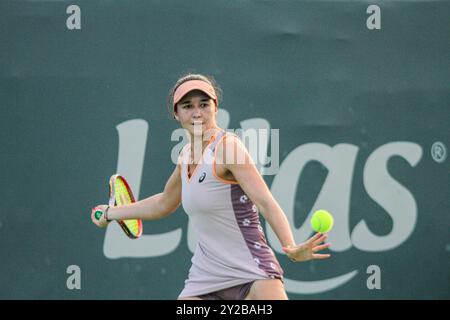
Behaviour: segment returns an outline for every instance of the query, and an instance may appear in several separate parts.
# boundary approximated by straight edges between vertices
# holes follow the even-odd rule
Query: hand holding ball
[[[334,221],[333,217],[328,211],[324,210],[318,210],[312,215],[311,220],[311,226],[314,231],[318,232],[323,234],[328,232],[332,229]]]

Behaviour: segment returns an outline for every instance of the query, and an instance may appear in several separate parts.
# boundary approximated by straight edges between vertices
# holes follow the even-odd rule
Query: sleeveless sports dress
[[[282,279],[283,271],[272,250],[268,245],[259,218],[258,210],[241,188],[237,182],[224,180],[216,175],[214,165],[215,161],[216,147],[225,136],[231,134],[220,130],[211,140],[190,178],[188,174],[188,165],[190,157],[190,144],[186,145],[180,154],[182,186],[182,205],[197,236],[198,240],[185,286],[179,297],[198,296],[261,279],[277,278]]]

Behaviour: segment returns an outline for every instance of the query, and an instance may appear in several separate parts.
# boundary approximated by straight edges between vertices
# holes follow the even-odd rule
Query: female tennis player
[[[272,195],[243,144],[238,137],[219,128],[216,122],[220,90],[211,77],[195,74],[189,74],[180,78],[171,91],[170,106],[172,115],[189,134],[190,141],[180,153],[178,163],[166,184],[163,192],[129,205],[109,208],[105,205],[97,206],[103,213],[99,220],[91,219],[98,227],[106,227],[109,221],[131,219],[154,220],[163,218],[174,212],[181,203],[197,235],[198,240],[185,286],[178,299],[222,299],[231,300],[254,299],[288,299],[283,284],[283,271],[272,250],[268,245],[259,218],[259,211],[273,229],[289,259],[297,262],[315,259],[325,259],[331,255],[316,253],[329,247],[329,243],[323,244],[327,235],[318,233],[304,243],[296,244],[287,219],[283,211]]]

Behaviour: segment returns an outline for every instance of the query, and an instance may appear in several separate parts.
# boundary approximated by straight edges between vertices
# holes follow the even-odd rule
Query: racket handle
[[[97,210],[94,214],[94,215],[96,219],[96,220],[100,220],[101,217],[103,213],[101,210]]]

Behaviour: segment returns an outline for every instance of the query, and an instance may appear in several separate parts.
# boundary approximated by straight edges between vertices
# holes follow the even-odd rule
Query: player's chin
[[[189,124],[188,126],[184,127],[184,128],[188,130],[191,135],[200,136],[204,135],[205,131],[206,131],[204,123],[203,125],[193,124]]]
[[[183,126],[183,130],[184,128],[190,135],[194,135],[194,130],[192,126]]]

